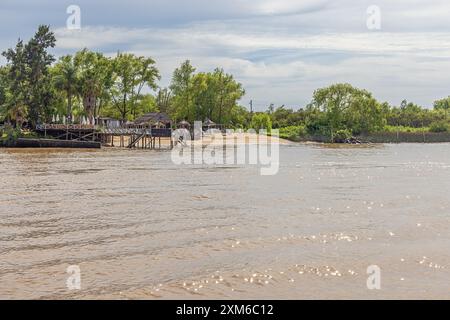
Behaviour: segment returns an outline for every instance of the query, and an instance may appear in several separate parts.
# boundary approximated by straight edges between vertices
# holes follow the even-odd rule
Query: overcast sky
[[[18,37],[28,40],[39,24],[50,24],[57,36],[56,55],[72,53],[85,47],[113,55],[119,50],[154,57],[162,74],[161,86],[166,86],[170,81],[171,73],[183,60],[190,59],[200,72],[220,67],[233,74],[246,88],[247,94],[241,103],[246,106],[252,98],[257,110],[265,110],[270,103],[297,108],[307,105],[314,89],[338,82],[347,82],[373,92],[376,98],[398,105],[404,98],[425,106],[431,106],[434,100],[450,95],[450,0],[291,0],[129,0],[125,1],[61,0],[0,0],[0,46],[2,50],[14,45]],[[69,16],[65,10],[73,3],[81,8],[81,30],[67,30],[66,21]],[[381,30],[370,30],[367,26],[367,8],[376,4],[381,10]]]

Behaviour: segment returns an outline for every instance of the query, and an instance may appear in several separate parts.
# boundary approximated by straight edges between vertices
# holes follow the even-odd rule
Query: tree
[[[6,67],[0,67],[0,121],[4,120],[6,116],[6,105],[8,93],[8,77],[7,79],[8,72],[8,68]]]
[[[10,71],[8,67],[0,67],[0,121],[6,121],[11,122],[15,124],[20,127],[22,123],[26,120],[27,112],[25,105],[23,103],[19,103],[20,99],[17,99],[17,103],[12,103],[14,97],[11,95],[10,90],[9,78],[8,77]]]
[[[382,130],[386,123],[385,115],[383,112],[382,105],[370,96],[363,95],[354,98],[351,102],[349,107],[345,115],[346,128],[356,135],[367,134]]]
[[[230,124],[236,115],[236,111],[237,101],[242,98],[245,92],[241,84],[236,81],[232,75],[225,73],[223,69],[216,68],[213,72],[204,73],[204,72],[195,74],[195,68],[191,66],[189,61],[185,61],[180,67],[175,70],[172,79],[171,88],[173,95],[172,104],[174,109],[172,115],[178,119],[186,119],[190,121],[210,119],[221,124]]]
[[[155,66],[155,62],[152,58],[138,57],[132,54],[125,54],[119,53],[113,61],[113,69],[115,76],[115,80],[112,87],[111,94],[114,103],[124,121],[130,113],[133,118],[136,118],[137,114],[136,106],[141,93],[144,88],[155,89],[157,88],[156,80],[160,79],[159,72]]]
[[[250,118],[250,113],[246,108],[239,105],[236,105],[232,107],[230,111],[229,120],[228,124],[233,127],[236,128],[243,129],[248,127],[250,123],[251,119]]]
[[[9,108],[24,109],[33,127],[40,121],[49,116],[49,111],[53,96],[52,84],[49,72],[49,67],[55,60],[53,56],[46,51],[54,47],[56,42],[55,36],[48,26],[41,25],[32,39],[26,45],[20,39],[14,49],[9,49],[1,54],[7,59],[9,69],[8,76],[9,88],[12,98],[9,102]]]
[[[383,126],[383,119],[380,106],[368,91],[359,89],[354,87],[349,84],[335,84],[325,88],[319,89],[315,91],[313,96],[312,107],[324,113],[327,125],[328,125],[332,140],[336,131],[348,129],[352,131],[356,134],[369,132],[377,129]]]
[[[75,64],[73,56],[67,55],[60,58],[59,62],[54,66],[53,73],[54,74],[53,79],[55,87],[60,90],[64,91],[67,99],[67,111],[66,115],[68,124],[72,122],[72,115],[73,97],[78,94],[78,89],[80,85],[79,72],[78,66]]]
[[[113,85],[114,79],[113,68],[111,60],[107,58],[102,54],[83,49],[83,50],[75,54],[74,60],[75,66],[78,70],[79,74],[79,80],[78,93],[81,97],[84,109],[91,122],[99,115],[104,104],[110,99],[109,94],[110,90]]]
[[[189,121],[196,121],[193,109],[194,109],[191,104],[191,97],[192,79],[194,74],[196,70],[191,64],[189,60],[184,61],[180,67],[176,69],[173,74],[171,83],[170,88],[174,97],[173,102],[173,106],[175,110],[172,113],[176,119],[186,119]]]
[[[443,111],[445,115],[445,120],[449,119],[448,118],[448,112],[450,109],[450,97],[442,99],[441,99],[434,102],[434,109],[439,111]]]
[[[136,111],[136,116],[139,116],[143,114],[154,112],[160,112],[160,111],[157,104],[157,100],[154,95],[150,94],[143,94],[137,100],[135,113]]]
[[[291,109],[287,109],[284,105],[269,113],[271,117],[271,118],[274,128],[277,128],[286,127],[290,125],[294,125],[292,123],[288,123],[289,117],[295,112]]]
[[[160,75],[158,70],[155,66],[155,61],[151,58],[140,57],[136,59],[136,72],[134,80],[134,86],[135,90],[132,91],[132,102],[133,106],[132,109],[134,119],[137,115],[136,110],[136,103],[139,98],[144,87],[147,87],[154,90],[158,88],[156,81],[160,79]]]
[[[218,68],[210,75],[213,83],[213,89],[215,89],[215,95],[214,104],[212,107],[211,115],[215,110],[217,113],[217,119],[219,123],[223,123],[224,118],[223,117],[228,115],[237,102],[239,100],[244,96],[245,92],[241,84],[234,80],[234,77],[230,74],[226,74],[223,69]]]
[[[170,90],[171,89],[165,88],[159,90],[157,95],[156,102],[157,107],[159,111],[164,113],[168,113],[171,108],[172,94]]]
[[[271,132],[272,126],[271,120],[269,115],[265,113],[257,113],[253,115],[251,123],[251,128],[257,131],[258,133],[261,129],[265,129],[269,133]]]

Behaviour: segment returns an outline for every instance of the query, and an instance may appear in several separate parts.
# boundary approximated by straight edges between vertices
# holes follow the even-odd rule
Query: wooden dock
[[[140,149],[162,149],[163,147],[173,149],[172,131],[171,129],[139,128],[107,128],[109,129],[104,129],[99,133],[102,145],[113,147],[119,147],[133,149],[133,148]]]
[[[50,137],[58,141],[89,142],[95,142],[107,147],[119,147],[133,149],[160,149],[164,148],[169,149],[173,149],[172,129],[168,128],[153,128],[144,126],[126,127],[109,128],[91,125],[83,125],[75,124],[71,125],[57,124],[45,124],[37,127],[36,131],[40,132],[45,138]]]

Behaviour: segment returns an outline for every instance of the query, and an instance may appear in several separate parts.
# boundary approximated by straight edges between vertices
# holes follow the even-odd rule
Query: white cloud
[[[59,48],[66,49],[77,49],[85,47],[96,48],[121,44],[125,44],[130,48],[153,48],[158,45],[154,50],[169,49],[204,51],[233,50],[234,52],[241,53],[263,50],[319,49],[329,51],[344,51],[350,53],[381,54],[409,54],[427,57],[440,57],[444,58],[450,56],[450,33],[429,32],[425,33],[389,33],[381,32],[345,33],[296,34],[287,30],[283,33],[273,33],[263,30],[259,32],[240,30],[227,30],[227,28],[200,25],[183,28],[169,29],[146,28],[140,29],[113,28],[103,27],[86,27],[79,31],[60,29],[56,30]]]
[[[82,10],[82,31],[71,31],[63,29],[66,17],[64,4],[57,8],[51,0],[40,0],[38,5],[34,2],[5,0],[0,16],[7,19],[3,29],[18,31],[16,38],[24,33],[18,25],[14,27],[14,11],[20,17],[40,17],[38,23],[45,22],[44,16],[47,11],[49,21],[61,21],[56,31],[58,40],[56,53],[62,54],[86,47],[113,55],[119,50],[155,57],[163,75],[162,85],[169,83],[172,70],[186,59],[190,59],[202,72],[220,66],[232,73],[244,84],[248,91],[247,99],[291,105],[303,105],[309,101],[312,92],[315,88],[339,81],[349,82],[372,91],[382,100],[397,103],[406,97],[419,103],[430,105],[432,100],[449,94],[446,84],[450,83],[449,63],[450,49],[450,26],[448,22],[449,0],[379,0],[375,2],[371,0],[232,0],[228,1],[210,0],[193,0],[188,3],[184,0],[130,0],[126,2],[77,0]],[[366,28],[367,6],[377,4],[382,10],[382,32],[371,32]],[[3,43],[11,35],[9,30],[2,38]],[[17,9],[19,3],[29,3]],[[32,30],[27,30],[25,34],[31,34]]]
[[[442,72],[443,68],[450,68],[450,64],[443,59],[450,56],[450,33],[370,33],[335,33],[303,34],[280,30],[276,34],[270,32],[270,28],[257,30],[229,27],[222,23],[202,23],[179,28],[147,28],[137,29],[98,27],[88,27],[79,32],[57,30],[58,46],[65,49],[79,49],[86,46],[92,49],[119,46],[137,54],[155,57],[163,75],[163,84],[167,86],[172,71],[182,61],[189,58],[202,72],[219,66],[232,73],[247,87],[248,99],[257,97],[266,104],[270,102],[298,106],[306,104],[315,88],[335,82],[349,82],[373,91],[383,100],[387,100],[392,103],[397,103],[406,97],[416,98],[417,102],[430,105],[432,99],[448,94],[442,84],[450,82],[450,76]],[[328,61],[305,59],[303,55],[310,52],[329,56]],[[270,54],[262,59],[254,57],[261,53],[269,50]],[[290,54],[288,60],[282,55],[287,52]],[[342,58],[333,58],[335,54]],[[114,54],[114,49],[109,52]]]

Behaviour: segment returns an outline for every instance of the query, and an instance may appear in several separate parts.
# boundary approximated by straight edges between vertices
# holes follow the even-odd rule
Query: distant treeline
[[[113,58],[85,49],[73,55],[66,55],[57,60],[48,51],[56,46],[56,38],[48,26],[40,26],[34,37],[27,42],[19,40],[15,47],[1,53],[8,60],[5,66],[0,67],[0,123],[8,123],[17,128],[27,127],[34,128],[37,124],[51,121],[57,115],[70,122],[83,117],[92,120],[99,117],[110,117],[130,122],[147,112],[163,112],[169,114],[175,123],[182,120],[191,121],[208,119],[232,128],[280,128],[282,136],[293,139],[305,135],[322,135],[337,140],[355,135],[365,135],[378,132],[412,132],[416,131],[445,132],[449,130],[448,112],[450,107],[450,97],[436,101],[432,109],[427,109],[405,100],[398,107],[377,101],[370,92],[345,84],[336,84],[315,91],[311,103],[296,110],[270,105],[265,112],[252,113],[238,103],[245,93],[243,86],[221,68],[208,72],[199,72],[187,61],[174,71],[170,86],[166,88],[159,87],[160,74],[153,59],[120,52]]]

